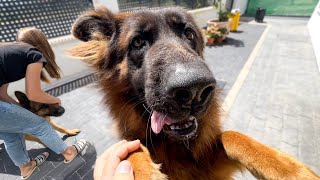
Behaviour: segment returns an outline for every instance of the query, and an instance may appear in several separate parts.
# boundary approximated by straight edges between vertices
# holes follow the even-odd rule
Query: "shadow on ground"
[[[221,43],[216,43],[210,46],[209,45],[209,49],[211,47],[221,47],[225,46],[240,47],[245,47],[244,42],[241,40],[236,39],[234,38],[228,37]],[[239,32],[236,33],[243,33],[239,31]]]

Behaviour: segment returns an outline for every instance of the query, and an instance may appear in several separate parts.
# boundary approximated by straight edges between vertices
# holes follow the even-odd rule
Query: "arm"
[[[0,101],[2,101],[12,103],[18,105],[20,104],[12,98],[7,94],[7,91],[9,84],[5,84],[1,86],[0,89]]]
[[[40,77],[41,71],[43,67],[43,63],[41,62],[36,62],[38,63],[33,63],[28,65],[26,73],[26,93],[29,99],[33,101],[51,104],[57,103],[61,104],[61,101],[57,98],[48,94],[41,89]]]
[[[315,174],[311,169],[304,164],[287,154],[279,151],[275,149],[264,145],[260,143],[249,137],[237,132],[231,131],[227,131],[222,134],[221,139],[225,150],[227,155],[230,159],[238,161],[242,165],[248,169],[253,175],[259,179],[294,179],[315,180],[319,180],[320,177]]]

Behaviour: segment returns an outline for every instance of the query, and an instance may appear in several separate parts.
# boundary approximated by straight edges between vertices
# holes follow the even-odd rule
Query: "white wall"
[[[315,55],[317,60],[319,70],[320,72],[320,0],[319,1],[308,23],[308,26],[309,32],[314,50]]]
[[[100,5],[104,5],[105,6],[113,12],[119,12],[118,1],[119,0],[93,0],[94,6]]]
[[[241,15],[244,14],[247,7],[248,0],[234,0],[233,5],[233,9],[240,9]]]

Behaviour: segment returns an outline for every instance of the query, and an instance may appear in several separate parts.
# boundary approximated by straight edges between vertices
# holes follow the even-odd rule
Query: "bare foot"
[[[77,154],[77,151],[75,147],[74,146],[70,146],[67,148],[68,149],[63,152],[63,157],[64,155],[65,160],[69,161],[70,160]]]
[[[32,160],[28,163],[24,165],[19,167],[21,172],[21,176],[24,177],[30,176],[34,170],[36,166],[38,166],[42,164],[44,162],[45,162],[49,155],[49,153],[48,152],[44,152],[40,154],[33,160]]]
[[[20,166],[21,176],[23,177],[28,176],[36,165],[36,164],[35,160],[33,160],[28,163],[22,166]]]

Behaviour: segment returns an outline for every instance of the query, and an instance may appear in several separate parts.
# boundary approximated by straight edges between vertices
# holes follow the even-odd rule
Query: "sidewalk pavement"
[[[320,114],[318,110],[320,105],[320,96],[317,91],[320,87],[320,79],[306,26],[307,19],[285,18],[266,18],[267,23],[270,28],[262,44],[258,49],[257,54],[250,69],[242,69],[265,28],[266,24],[262,25],[253,25],[243,24],[238,28],[243,32],[230,34],[230,41],[224,46],[214,46],[206,49],[205,56],[210,67],[213,71],[217,79],[225,81],[221,101],[231,94],[235,95],[235,100],[228,112],[229,114],[225,122],[225,130],[233,129],[242,132],[264,143],[288,153],[309,165],[318,173],[320,173],[319,165],[320,159]],[[62,157],[50,152],[52,156],[31,179],[92,179],[93,168],[95,159],[106,149],[117,140],[112,134],[111,118],[107,110],[101,102],[102,94],[91,84],[60,96],[66,111],[63,117],[53,119],[56,123],[69,128],[79,128],[83,131],[78,136],[66,138],[66,143],[71,144],[77,140],[84,138],[90,142],[90,146],[76,162],[66,167],[62,162]],[[18,179],[18,170],[7,156],[3,148],[0,152],[0,179]],[[243,77],[245,80],[238,92],[233,86],[238,83],[239,76],[244,76],[244,70],[248,70],[248,76]],[[27,147],[32,156],[36,155],[35,150],[42,147],[38,144],[28,142]],[[238,174],[236,179],[254,179],[249,173]],[[239,43],[239,46],[231,45]]]
[[[264,41],[258,52],[254,62],[229,112],[228,118],[225,121],[225,130],[236,130],[245,133],[261,142],[281,150],[290,154],[308,165],[320,175],[320,92],[320,76],[307,28],[307,23],[308,19],[300,18],[273,18],[269,17],[265,20],[270,28]]]

